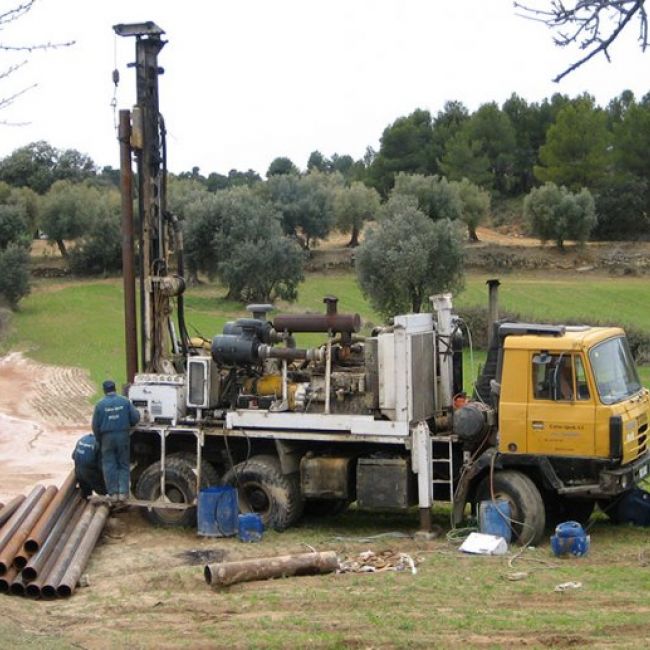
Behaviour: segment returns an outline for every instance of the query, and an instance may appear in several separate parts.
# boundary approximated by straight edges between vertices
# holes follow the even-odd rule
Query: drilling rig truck
[[[136,37],[137,104],[132,111],[120,111],[123,247],[128,397],[141,412],[141,421],[131,433],[132,504],[142,506],[148,519],[160,525],[192,525],[198,493],[205,486],[223,484],[237,487],[241,511],[258,512],[266,525],[281,530],[295,523],[303,513],[336,514],[353,502],[363,509],[419,509],[421,529],[429,530],[433,501],[451,502],[453,523],[460,524],[470,508],[485,499],[504,498],[510,502],[513,531],[522,543],[539,543],[546,526],[562,519],[587,519],[596,503],[607,504],[624,494],[649,472],[650,454],[646,445],[650,394],[641,385],[623,330],[614,328],[500,322],[496,317],[497,282],[490,282],[492,325],[488,357],[471,399],[464,397],[462,371],[463,321],[453,311],[451,294],[432,296],[430,313],[395,315],[392,324],[362,335],[359,315],[339,312],[336,297],[325,296],[322,314],[271,314],[272,305],[249,305],[250,315],[230,322],[210,341],[190,337],[185,323],[182,228],[166,204],[166,137],[158,100],[158,55],[165,43],[162,30],[152,22],[114,26],[118,35]],[[138,229],[134,235],[132,158],[137,163]],[[322,344],[310,348],[297,345],[302,333],[322,334]],[[140,312],[136,314],[136,285],[140,293]]]

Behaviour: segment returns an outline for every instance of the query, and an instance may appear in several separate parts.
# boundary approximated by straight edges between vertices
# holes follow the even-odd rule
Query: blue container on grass
[[[579,557],[584,555],[588,552],[590,544],[590,538],[585,532],[581,524],[574,521],[568,521],[558,525],[555,530],[555,534],[551,538],[551,549],[556,556],[571,555]]]
[[[261,541],[264,529],[264,526],[260,515],[256,513],[249,513],[245,514],[240,514],[238,518],[239,520],[239,539],[243,542],[257,542]]]
[[[511,511],[509,501],[502,499],[498,499],[494,501],[488,500],[480,502],[479,509],[479,529],[481,533],[502,537],[509,544],[512,538],[511,519]]]
[[[198,499],[198,534],[204,536],[225,537],[237,535],[239,514],[237,491],[234,487],[226,486],[213,486],[201,490]]]

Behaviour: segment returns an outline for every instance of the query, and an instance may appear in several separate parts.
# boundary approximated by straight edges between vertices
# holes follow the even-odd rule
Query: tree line
[[[384,248],[374,264],[389,268],[390,246],[401,246],[390,278],[405,277],[408,308],[419,309],[426,291],[447,289],[463,276],[436,241],[454,253],[463,229],[471,241],[477,239],[476,227],[487,217],[491,205],[520,199],[530,232],[561,247],[566,239],[636,239],[647,235],[650,169],[646,153],[650,139],[650,95],[638,100],[627,90],[602,109],[588,94],[573,98],[560,94],[533,104],[513,94],[502,106],[487,102],[472,113],[460,102],[448,101],[435,117],[421,108],[385,127],[378,152],[369,148],[361,159],[312,151],[303,170],[287,157],[276,157],[267,169],[265,180],[254,170],[201,174],[199,167],[169,178],[169,209],[185,220],[187,266],[195,280],[201,273],[220,279],[235,300],[292,299],[302,277],[304,261],[314,246],[336,229],[349,235],[348,246],[357,247],[364,221],[375,221],[356,256],[361,285],[382,313],[394,309],[394,295],[387,304],[373,280],[371,247]],[[17,255],[38,231],[56,245],[74,273],[113,273],[120,269],[119,170],[108,167],[98,170],[90,158],[75,150],[59,150],[42,141],[20,148],[0,162],[0,255]],[[418,284],[418,261],[407,258],[407,230],[413,234],[412,254],[426,260],[430,271],[440,258],[451,272],[428,273],[446,279],[436,287]],[[10,298],[6,299],[15,306],[21,295]]]

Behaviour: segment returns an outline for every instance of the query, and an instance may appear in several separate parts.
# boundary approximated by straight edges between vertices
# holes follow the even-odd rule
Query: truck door
[[[553,353],[540,352],[533,354],[531,359],[532,377],[529,393],[529,402],[527,412],[527,445],[528,453],[547,455],[578,456],[595,456],[595,400],[587,378],[584,362],[580,354],[571,352]]]

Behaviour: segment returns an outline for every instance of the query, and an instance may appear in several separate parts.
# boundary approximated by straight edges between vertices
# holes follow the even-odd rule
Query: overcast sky
[[[303,169],[311,150],[361,157],[368,145],[378,150],[382,130],[396,118],[423,107],[435,114],[448,99],[460,100],[471,110],[488,101],[502,102],[514,91],[530,101],[539,101],[559,91],[573,96],[588,91],[603,105],[628,87],[639,97],[648,92],[649,53],[643,56],[635,40],[638,30],[635,24],[611,50],[612,64],[601,56],[556,85],[550,79],[580,55],[579,51],[555,48],[548,28],[517,16],[511,0],[157,0],[38,0],[32,12],[0,32],[0,43],[28,45],[40,42],[76,40],[72,48],[31,54],[29,65],[0,83],[0,98],[36,82],[38,86],[0,114],[0,119],[30,123],[23,127],[0,126],[0,158],[29,142],[42,139],[59,148],[75,148],[91,156],[98,165],[120,166],[114,128],[112,70],[117,66],[122,77],[117,92],[118,108],[129,108],[134,100],[135,74],[125,65],[134,59],[134,39],[114,37],[112,24],[152,20],[165,30],[168,42],[158,58],[166,73],[160,80],[161,109],[169,132],[169,168],[176,173],[198,165],[203,173],[253,168],[263,175],[275,156],[288,156]],[[0,11],[19,4],[19,0],[0,0]],[[2,70],[11,61],[2,51]],[[551,0],[533,3],[547,7]]]

